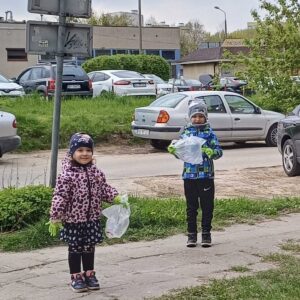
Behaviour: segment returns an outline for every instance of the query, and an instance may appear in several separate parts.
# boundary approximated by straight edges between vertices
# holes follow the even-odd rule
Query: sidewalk
[[[165,239],[148,242],[139,242],[101,247],[97,247],[95,265],[97,273],[101,283],[101,290],[79,294],[74,294],[67,285],[69,281],[67,258],[67,247],[58,247],[22,253],[1,253],[0,264],[1,264],[0,275],[1,300],[23,299],[50,299],[64,300],[73,299],[143,299],[147,297],[159,296],[171,290],[191,286],[199,285],[212,278],[227,278],[241,275],[229,270],[234,266],[247,266],[253,272],[273,268],[274,266],[261,262],[261,255],[280,251],[279,245],[289,239],[299,240],[300,214],[285,215],[279,219],[266,221],[252,225],[235,225],[219,232],[213,232],[213,248],[189,248],[185,247],[186,239],[185,235],[177,235]]]

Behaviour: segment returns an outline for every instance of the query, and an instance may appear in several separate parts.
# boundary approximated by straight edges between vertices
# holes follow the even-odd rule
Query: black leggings
[[[94,270],[94,262],[95,250],[95,246],[69,246],[68,253],[68,260],[69,264],[70,274],[79,273],[81,272],[81,263],[82,261],[83,271]]]
[[[211,224],[213,216],[214,204],[214,192],[215,194],[214,179],[184,179],[184,190],[186,199],[187,209],[186,207],[187,219],[187,227],[188,233],[197,233],[197,218],[199,206],[199,198],[200,200],[200,205],[202,212],[202,221],[201,219],[202,232],[210,232],[211,228]]]

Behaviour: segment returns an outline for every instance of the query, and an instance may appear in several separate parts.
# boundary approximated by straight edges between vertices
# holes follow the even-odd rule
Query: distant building
[[[257,22],[247,22],[247,29],[256,29],[257,25]]]
[[[131,12],[118,12],[108,13],[106,14],[114,17],[115,16],[124,16],[131,20],[132,24],[132,26],[139,26],[139,15],[138,10],[131,10]],[[142,27],[144,23],[143,16],[143,14],[141,17],[142,20],[141,21]]]

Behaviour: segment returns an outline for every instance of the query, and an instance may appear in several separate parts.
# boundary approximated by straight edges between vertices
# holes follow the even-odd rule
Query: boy
[[[214,202],[214,194],[215,190],[214,183],[214,167],[213,160],[221,157],[223,153],[215,134],[208,123],[207,110],[206,104],[202,101],[193,101],[189,106],[188,114],[191,122],[185,129],[181,137],[196,136],[206,140],[202,148],[203,160],[202,164],[196,164],[196,165],[185,162],[182,176],[184,183],[184,190],[187,207],[186,211],[187,215],[187,224],[188,236],[187,247],[196,247],[197,243],[197,218],[199,203],[203,214],[202,215],[201,225],[202,229],[202,247],[211,247],[211,224],[213,216]],[[172,154],[176,156],[176,150],[174,146],[170,145],[167,150]]]

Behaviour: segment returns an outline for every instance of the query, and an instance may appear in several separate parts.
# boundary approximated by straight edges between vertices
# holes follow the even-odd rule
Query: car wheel
[[[268,132],[267,136],[265,140],[267,146],[272,147],[278,146],[277,145],[277,123],[275,124],[273,124],[270,128]]]
[[[162,150],[166,150],[166,148],[170,145],[171,141],[165,140],[152,140],[154,139],[150,140],[150,142],[151,146],[157,149]]]
[[[297,160],[297,155],[295,147],[291,139],[289,139],[284,143],[282,151],[282,156],[283,168],[285,172],[288,176],[293,176],[300,175],[300,165]]]

